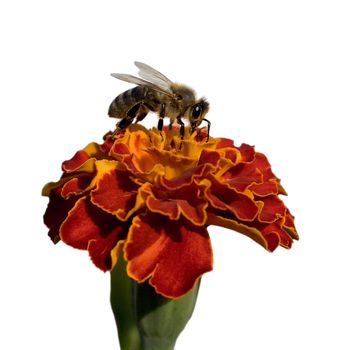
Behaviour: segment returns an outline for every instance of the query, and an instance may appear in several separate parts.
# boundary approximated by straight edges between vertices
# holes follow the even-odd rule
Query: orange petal
[[[147,215],[135,217],[129,232],[125,247],[126,258],[128,261],[127,271],[130,277],[140,282],[150,278],[150,284],[154,286],[157,292],[168,298],[176,298],[181,296],[188,292],[194,285],[199,277],[204,273],[212,270],[213,259],[210,241],[207,231],[204,227],[193,226],[183,220],[179,221],[170,221],[166,217],[155,214],[147,214]]]

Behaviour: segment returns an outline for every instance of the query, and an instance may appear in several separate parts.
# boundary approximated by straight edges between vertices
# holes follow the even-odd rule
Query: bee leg
[[[208,120],[206,119],[202,119],[207,122],[207,137],[206,142],[210,141],[209,140],[209,135],[211,124],[212,123]]]
[[[145,118],[149,111],[149,109],[144,105],[142,103],[139,107],[139,108],[136,114],[136,118],[135,123],[137,123]]]
[[[111,134],[114,136],[120,132],[120,131],[125,129],[132,123],[134,118],[130,118],[127,116],[122,119],[117,123],[115,131]]]
[[[160,135],[163,129],[163,118],[159,118],[158,123],[158,129],[160,133]]]
[[[185,131],[185,127],[184,123],[179,116],[177,119],[177,122],[180,126],[180,132],[181,142],[179,148],[180,151],[182,147],[182,142],[184,138]]]
[[[138,104],[134,106],[126,113],[128,114],[117,123],[116,128],[112,135],[114,136],[122,130],[126,129],[133,121],[140,107],[140,104]]]
[[[185,131],[184,123],[179,116],[177,119],[177,122],[180,126],[180,135],[182,141],[184,139],[184,135]]]
[[[163,141],[162,129],[163,131],[163,122],[165,115],[165,104],[163,104],[165,103],[161,104],[161,109],[159,113],[158,128],[159,131]]]

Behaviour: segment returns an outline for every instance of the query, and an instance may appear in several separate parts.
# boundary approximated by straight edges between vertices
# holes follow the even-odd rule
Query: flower
[[[169,298],[177,298],[189,292],[203,273],[212,270],[213,254],[207,229],[209,225],[223,226],[248,236],[271,252],[279,245],[290,249],[293,239],[298,239],[292,216],[278,195],[286,194],[278,179],[273,173],[266,157],[247,144],[237,147],[230,139],[210,137],[207,143],[204,129],[197,129],[191,136],[187,130],[182,142],[177,129],[165,129],[161,135],[157,129],[148,130],[139,125],[132,125],[114,138],[110,134],[106,135],[102,144],[91,143],[62,164],[63,175],[58,182],[48,183],[43,190],[43,195],[49,196],[49,203],[44,217],[51,239],[56,243],[61,240],[75,248],[87,250],[94,264],[104,271],[111,270],[115,265],[119,255],[123,254],[127,262],[127,274],[139,283],[148,280],[158,293]]]

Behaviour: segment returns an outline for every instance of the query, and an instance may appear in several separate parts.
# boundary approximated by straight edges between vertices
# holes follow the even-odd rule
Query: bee
[[[122,93],[115,98],[110,105],[108,112],[109,117],[120,119],[113,134],[116,134],[127,127],[134,121],[136,123],[144,119],[149,112],[154,112],[159,116],[158,125],[158,130],[161,132],[163,128],[163,121],[166,116],[170,119],[169,130],[175,122],[180,126],[180,131],[181,141],[184,137],[185,127],[182,118],[188,121],[191,127],[191,134],[203,121],[207,122],[208,129],[207,140],[209,139],[210,121],[204,118],[209,109],[209,103],[203,98],[197,99],[194,90],[182,84],[174,83],[163,74],[146,64],[139,62],[134,62],[139,69],[138,73],[141,78],[126,74],[112,73],[111,75],[115,78],[137,85],[137,86]]]

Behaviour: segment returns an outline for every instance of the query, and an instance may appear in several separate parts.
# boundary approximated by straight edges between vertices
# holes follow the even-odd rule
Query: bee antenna
[[[210,141],[209,140],[209,135],[211,124],[211,122],[207,119],[204,118],[203,120],[207,122],[207,138],[206,142]]]

